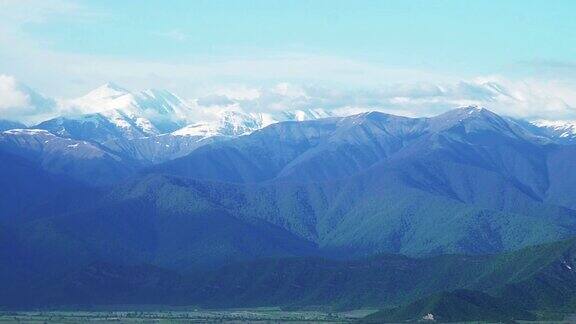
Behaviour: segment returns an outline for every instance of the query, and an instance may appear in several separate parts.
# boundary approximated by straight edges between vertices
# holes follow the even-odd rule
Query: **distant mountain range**
[[[550,134],[554,138],[563,140],[568,141],[572,141],[576,140],[576,121],[558,121],[540,120],[532,122],[532,124],[542,129]]]
[[[576,175],[573,171],[576,149],[570,126],[512,119],[478,107],[463,107],[429,118],[409,118],[374,112],[338,117],[320,110],[279,112],[273,116],[233,110],[218,111],[216,121],[194,121],[191,106],[173,94],[155,90],[134,94],[112,84],[108,84],[66,104],[80,113],[51,119],[30,127],[8,122],[0,122],[0,189],[7,194],[0,196],[0,263],[12,265],[0,270],[0,283],[11,283],[9,292],[22,291],[22,304],[30,292],[40,289],[38,304],[70,303],[66,296],[86,296],[86,303],[109,299],[115,302],[205,302],[206,306],[264,306],[266,300],[286,307],[297,300],[320,305],[399,307],[434,309],[454,299],[461,299],[465,308],[481,305],[500,313],[500,298],[516,296],[512,287],[529,297],[544,290],[535,278],[528,286],[507,286],[541,274],[534,261],[546,265],[564,261],[572,268],[571,242],[521,250],[527,247],[567,239],[576,235]],[[532,297],[534,304],[516,303],[512,313],[495,314],[496,318],[531,316],[543,298]],[[388,278],[398,278],[399,289],[368,292],[362,288],[382,282],[394,285]],[[196,292],[172,290],[180,284],[202,286],[193,277],[214,283]],[[427,269],[420,277],[399,279],[400,270]],[[555,273],[545,279],[571,285],[571,274]],[[402,319],[408,311],[397,308],[378,315],[392,319]],[[111,297],[103,290],[118,286],[130,290]],[[572,286],[566,286],[562,307],[573,301]],[[91,278],[118,271],[117,282]],[[349,286],[322,281],[334,275],[343,281],[352,280]],[[432,260],[443,260],[448,268],[427,268]],[[299,272],[318,275],[305,282],[293,276]],[[275,278],[279,286],[262,285],[260,279]],[[445,278],[433,286],[419,286],[432,278]],[[461,278],[453,282],[454,269],[464,269]],[[355,273],[357,267],[371,269],[369,273]],[[369,257],[381,254],[382,265]],[[342,276],[324,272],[334,267]],[[89,290],[101,291],[101,297],[90,295]],[[297,293],[292,290],[303,285],[308,287]],[[397,271],[386,274],[388,264]],[[286,271],[281,280],[273,276]],[[262,294],[264,288],[277,295]],[[557,259],[540,259],[549,254]]]
[[[28,127],[21,123],[7,120],[0,120],[0,141],[12,143],[12,150],[35,152],[42,151],[49,155],[54,149],[38,144],[42,136],[48,136],[81,142],[70,142],[70,151],[64,155],[73,155],[93,156],[95,151],[99,151],[98,156],[114,157],[120,164],[113,162],[105,168],[114,169],[115,176],[113,180],[106,175],[100,175],[96,181],[92,177],[88,182],[95,185],[108,184],[132,174],[134,169],[184,156],[201,146],[210,143],[249,134],[270,124],[286,120],[306,120],[329,116],[324,110],[295,111],[287,110],[275,114],[247,113],[237,110],[217,110],[211,113],[212,119],[203,121],[193,117],[201,113],[178,96],[168,91],[154,89],[133,93],[113,83],[107,83],[78,98],[59,102],[62,117],[52,118]],[[26,87],[31,98],[37,98],[45,106],[48,101],[54,107],[56,101],[45,98]],[[87,180],[72,174],[67,174],[81,181]],[[29,136],[32,132],[39,135],[33,138]],[[52,134],[39,132],[41,130],[47,131]],[[65,160],[75,165],[75,161]],[[62,147],[57,152],[63,153]],[[47,139],[41,140],[47,144]],[[90,173],[90,170],[80,172]]]
[[[34,109],[47,114],[58,110],[62,115],[27,127],[19,122],[0,120],[0,131],[26,128],[47,130],[56,136],[98,143],[106,149],[125,158],[135,160],[142,164],[156,164],[187,155],[197,148],[207,143],[249,134],[268,125],[284,121],[302,121],[335,116],[331,112],[321,109],[293,110],[288,107],[284,110],[265,113],[246,112],[236,106],[226,106],[212,109],[204,107],[200,109],[196,102],[206,101],[201,98],[195,102],[185,100],[166,90],[151,89],[138,92],[131,92],[116,84],[109,82],[78,98],[66,100],[56,100],[45,97],[24,85],[20,85]],[[575,122],[538,120],[529,123],[525,121],[526,127],[531,126],[545,137],[554,138],[555,141],[571,142],[576,139]]]

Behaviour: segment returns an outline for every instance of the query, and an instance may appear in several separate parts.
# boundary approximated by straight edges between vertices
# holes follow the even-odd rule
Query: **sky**
[[[108,80],[135,91],[150,88],[167,89],[187,98],[200,98],[214,93],[227,94],[257,90],[268,93],[287,83],[294,92],[322,99],[301,105],[322,104],[360,109],[369,108],[404,112],[409,115],[430,114],[460,103],[479,103],[495,110],[520,117],[558,119],[576,118],[576,34],[576,1],[455,1],[393,1],[288,0],[280,1],[193,0],[149,1],[0,0],[0,111],[18,117],[18,110],[24,115],[35,111],[27,107],[16,107],[19,101],[30,105],[33,100],[18,100],[18,84],[24,84],[50,98],[78,97]]]

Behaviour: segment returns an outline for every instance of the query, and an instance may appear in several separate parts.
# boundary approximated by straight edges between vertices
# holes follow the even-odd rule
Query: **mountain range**
[[[0,280],[7,288],[2,300],[14,299],[13,305],[74,303],[73,295],[84,302],[197,303],[207,307],[269,306],[266,302],[282,306],[325,305],[344,307],[372,306],[385,308],[380,318],[410,320],[406,314],[453,316],[442,306],[458,300],[464,309],[487,306],[497,318],[534,318],[533,309],[569,307],[573,301],[572,255],[573,241],[554,243],[576,235],[576,175],[572,172],[576,151],[570,126],[513,119],[476,106],[455,109],[433,117],[411,118],[375,112],[339,117],[320,110],[278,112],[275,116],[232,110],[218,111],[216,121],[192,121],[194,106],[165,91],[146,91],[134,94],[110,83],[80,98],[66,103],[78,113],[53,118],[29,127],[10,122],[0,122],[0,189],[7,194],[0,196],[0,262],[11,266],[0,269]],[[509,313],[496,306],[521,294],[532,300],[516,300]],[[554,287],[567,286],[545,292],[540,277]],[[403,278],[400,273],[409,269],[412,276]],[[454,269],[463,269],[460,277],[455,277]]]
[[[4,142],[10,151],[25,155],[42,155],[42,159],[50,159],[54,152],[84,156],[84,160],[105,158],[109,163],[102,169],[110,169],[96,179],[89,176],[92,170],[82,170],[80,176],[70,172],[68,175],[78,180],[97,186],[110,184],[133,174],[133,170],[167,161],[187,155],[197,148],[206,144],[245,135],[270,124],[286,120],[304,120],[330,116],[324,110],[286,110],[275,114],[247,113],[238,108],[206,110],[184,100],[169,91],[152,89],[139,92],[131,92],[113,83],[106,83],[81,97],[68,100],[55,100],[46,98],[22,84],[29,98],[43,98],[32,102],[41,101],[42,105],[36,109],[49,110],[44,103],[49,102],[52,108],[58,104],[61,116],[51,118],[30,126],[10,120],[0,120],[0,141]],[[52,147],[65,143],[60,139],[66,139],[71,150],[67,152]],[[206,120],[200,119],[196,115],[209,115]],[[66,163],[76,164],[75,159],[66,159]],[[63,164],[47,168],[61,169]],[[39,136],[30,137],[33,132]],[[114,173],[110,178],[107,172]],[[53,160],[51,164],[59,164]]]

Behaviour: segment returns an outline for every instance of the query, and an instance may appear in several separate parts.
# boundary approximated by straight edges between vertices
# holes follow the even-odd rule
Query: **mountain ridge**
[[[14,283],[3,296],[10,296],[27,287],[15,283],[35,282],[42,288],[63,293],[58,296],[45,295],[37,302],[42,305],[67,295],[66,290],[95,303],[107,298],[103,288],[121,287],[111,300],[151,302],[155,291],[167,302],[193,301],[219,307],[260,306],[265,298],[279,304],[298,307],[302,303],[350,307],[370,305],[397,306],[423,300],[414,306],[431,305],[437,310],[449,299],[472,311],[476,306],[494,310],[494,298],[510,298],[520,311],[555,307],[568,309],[576,290],[572,283],[573,248],[568,248],[530,247],[576,236],[576,189],[572,170],[576,147],[528,123],[504,117],[478,107],[466,107],[431,118],[410,118],[374,112],[304,121],[284,121],[236,136],[177,136],[170,133],[130,139],[112,133],[106,118],[91,114],[93,128],[56,119],[44,129],[12,129],[0,133],[0,154],[7,181],[0,183],[0,189],[11,193],[1,199],[0,260],[13,266],[0,270],[1,282]],[[448,289],[472,291],[428,299],[431,294]],[[174,288],[182,284],[204,287],[197,295]],[[184,277],[201,273],[208,285]],[[415,273],[416,283],[400,276],[404,273]],[[453,269],[469,269],[457,278]],[[218,285],[224,278],[231,284],[226,288]],[[395,284],[407,285],[393,294],[393,290]],[[90,287],[100,291],[98,296],[90,295]],[[107,278],[108,273],[118,273],[117,279]],[[59,284],[49,287],[43,285],[51,280]],[[365,259],[377,253],[382,259]],[[362,278],[372,278],[371,286]]]

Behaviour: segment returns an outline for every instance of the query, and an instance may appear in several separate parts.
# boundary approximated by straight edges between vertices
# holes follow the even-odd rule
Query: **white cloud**
[[[217,100],[229,106],[236,105],[247,112],[266,112],[282,110],[309,109],[326,109],[344,115],[370,110],[375,110],[407,116],[428,116],[438,114],[456,107],[470,105],[480,105],[504,115],[530,119],[542,118],[553,119],[576,119],[576,86],[565,82],[519,81],[513,81],[498,77],[483,77],[467,81],[438,83],[402,83],[372,88],[356,89],[347,89],[318,86],[301,86],[283,83],[275,86],[254,88],[249,91],[257,96],[239,98],[225,95],[221,90]],[[209,95],[201,98],[196,102],[202,107],[207,98],[214,98]],[[211,105],[217,105],[216,100],[211,100]]]
[[[28,87],[18,82],[14,77],[0,74],[0,119],[4,119],[17,120],[27,122],[35,122],[52,115],[56,112],[56,106],[54,101],[44,97]]]
[[[301,85],[284,82],[269,86],[259,87],[240,86],[227,88],[221,87],[205,92],[203,96],[183,98],[192,108],[191,122],[196,119],[202,120],[217,116],[216,112],[227,110],[241,111],[251,113],[272,113],[283,111],[322,109],[338,115],[346,115],[373,110],[407,116],[431,116],[459,106],[472,105],[483,106],[503,115],[529,119],[576,119],[576,86],[570,83],[530,80],[516,81],[494,76],[463,81],[438,83],[399,83],[382,86],[350,89],[339,87],[315,85]],[[36,121],[62,113],[74,113],[63,104],[71,100],[58,100],[59,106],[51,99],[46,98],[9,76],[0,75],[0,117],[25,121]]]
[[[0,75],[0,111],[6,111],[15,107],[21,107],[29,105],[29,99],[27,95],[18,89],[18,86],[15,78],[5,75]]]

